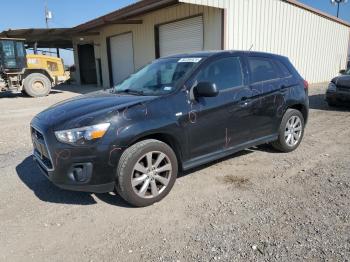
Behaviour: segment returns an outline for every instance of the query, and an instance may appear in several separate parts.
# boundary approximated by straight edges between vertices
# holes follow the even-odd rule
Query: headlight
[[[336,85],[332,82],[330,83],[329,83],[328,87],[328,91],[336,91]]]
[[[60,131],[56,131],[55,134],[56,138],[61,142],[65,143],[78,144],[85,144],[86,142],[101,138],[102,138],[107,131],[110,125],[110,123],[103,123],[101,124],[73,129]]]

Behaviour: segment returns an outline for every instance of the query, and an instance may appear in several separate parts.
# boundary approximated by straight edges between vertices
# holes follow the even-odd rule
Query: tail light
[[[304,88],[306,90],[308,90],[309,87],[309,83],[305,80],[303,80]]]

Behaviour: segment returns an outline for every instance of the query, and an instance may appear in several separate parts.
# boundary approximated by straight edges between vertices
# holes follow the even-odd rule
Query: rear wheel
[[[173,186],[177,177],[178,167],[177,159],[175,153],[167,144],[157,140],[150,139],[137,143],[125,150],[120,159],[117,170],[117,191],[124,200],[133,205],[141,207],[150,205],[161,200],[169,193]]]
[[[41,97],[46,96],[50,93],[51,87],[51,83],[50,79],[46,76],[42,74],[38,73],[32,73],[25,78],[24,83],[24,90],[29,96],[34,97]]]
[[[297,110],[293,109],[288,109],[282,119],[279,131],[279,135],[278,140],[272,143],[272,146],[276,149],[282,152],[290,152],[295,150],[300,144],[302,140],[304,133],[304,118],[301,112]]]

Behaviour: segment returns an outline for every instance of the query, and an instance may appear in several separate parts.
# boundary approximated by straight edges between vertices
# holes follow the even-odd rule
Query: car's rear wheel
[[[151,139],[139,142],[125,150],[120,159],[117,170],[117,181],[116,188],[121,197],[131,204],[139,207],[148,206],[163,199],[171,190],[176,180],[178,169],[177,157],[171,147],[160,141]]]
[[[279,130],[279,135],[278,139],[271,144],[276,149],[282,152],[290,152],[295,150],[300,144],[302,140],[304,133],[304,122],[305,124],[304,118],[301,112],[295,109],[288,109],[284,115],[281,122]]]

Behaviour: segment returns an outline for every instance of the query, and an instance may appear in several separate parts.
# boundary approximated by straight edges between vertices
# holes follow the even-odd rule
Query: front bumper
[[[33,157],[39,168],[48,179],[57,186],[63,189],[77,191],[81,191],[97,193],[104,193],[113,191],[115,187],[116,164],[121,154],[118,150],[111,150],[109,146],[101,143],[96,143],[90,146],[78,147],[64,144],[57,141],[53,132],[45,128],[32,124],[31,131],[34,149]]]
[[[89,182],[81,183],[73,182],[72,184],[72,180],[67,181],[62,184],[60,183],[55,182],[57,176],[64,176],[68,174],[59,174],[52,171],[48,171],[45,166],[43,166],[41,161],[36,157],[38,156],[33,155],[33,159],[37,164],[42,173],[54,184],[58,187],[65,190],[76,191],[88,192],[95,193],[106,193],[111,192],[114,190],[115,186],[115,181],[103,184],[90,184]]]

